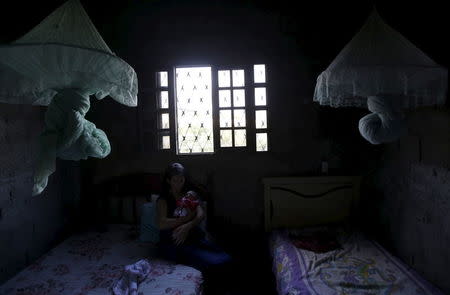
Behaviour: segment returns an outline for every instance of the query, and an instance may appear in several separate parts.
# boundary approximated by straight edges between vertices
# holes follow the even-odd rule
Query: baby
[[[177,217],[183,217],[187,215],[188,213],[188,209],[193,212],[194,212],[199,204],[199,199],[197,195],[194,191],[188,191],[185,196],[184,196],[176,201],[176,205],[178,207],[175,209],[174,216]]]

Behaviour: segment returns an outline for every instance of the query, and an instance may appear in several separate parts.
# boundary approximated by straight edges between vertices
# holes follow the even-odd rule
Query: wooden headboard
[[[277,228],[297,228],[335,223],[345,221],[350,219],[358,206],[359,198],[359,192],[361,177],[357,176],[320,176],[318,177],[272,177],[263,179],[264,188],[265,210],[264,218],[265,220],[265,230],[270,231]]]
[[[161,190],[161,182],[162,176],[157,173],[148,173],[142,172],[112,177],[96,185],[96,194],[98,214],[97,218],[101,219],[102,223],[120,223],[139,224],[141,212],[141,208],[144,203],[155,201],[155,196],[159,195]]]
[[[96,218],[103,223],[114,223],[139,224],[140,222],[142,205],[148,202],[155,202],[161,191],[162,179],[162,175],[158,173],[139,172],[135,173],[117,176],[108,179],[94,186],[95,194],[96,209],[97,214]],[[195,191],[199,194],[202,199],[205,210],[208,208],[206,203],[209,198],[209,193],[204,185],[197,183],[191,183]]]

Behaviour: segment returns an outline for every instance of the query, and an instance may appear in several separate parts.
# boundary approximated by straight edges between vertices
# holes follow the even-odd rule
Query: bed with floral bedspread
[[[358,232],[347,232],[339,237],[340,248],[324,253],[318,253],[296,247],[293,242],[289,230],[275,230],[271,233],[270,246],[273,262],[273,272],[276,279],[278,294],[283,295],[399,295],[444,295],[442,293],[421,277],[412,269],[384,249],[381,245]]]
[[[138,295],[196,295],[202,293],[202,275],[198,270],[184,265],[178,265],[159,259],[155,258],[155,246],[148,243],[140,243],[130,232],[133,226],[122,224],[108,225],[108,230],[104,232],[92,231],[76,234],[67,239],[9,280],[0,287],[0,295],[101,295],[112,294],[111,285],[120,278],[123,273],[124,266],[132,264],[145,257],[150,263],[150,272],[145,279],[138,286]]]

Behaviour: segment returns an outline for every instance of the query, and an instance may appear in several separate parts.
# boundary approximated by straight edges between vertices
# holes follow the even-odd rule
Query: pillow
[[[342,237],[347,236],[353,232],[354,228],[349,223],[343,222],[338,223],[334,223],[303,227],[301,228],[288,228],[287,231],[289,235],[305,235],[317,233],[326,232],[330,234],[339,239]]]
[[[290,230],[288,231],[289,237],[292,243],[298,248],[303,249],[317,253],[324,253],[338,249],[341,249],[341,247],[337,237],[338,237],[338,232],[336,228],[324,226],[320,226],[318,227],[311,227],[299,229]]]
[[[288,229],[288,232],[290,236],[302,236],[309,235],[322,232],[330,231],[330,228],[331,227],[323,225],[325,226],[311,226],[307,227],[297,228]]]
[[[159,242],[159,229],[156,224],[156,202],[150,202],[143,204],[142,209],[140,227],[140,242],[151,242],[155,243]]]

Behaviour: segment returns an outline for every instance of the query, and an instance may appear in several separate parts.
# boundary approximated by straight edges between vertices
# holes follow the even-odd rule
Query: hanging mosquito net
[[[447,69],[437,64],[398,32],[393,29],[382,20],[375,9],[361,29],[344,48],[326,70],[321,73],[317,79],[313,101],[321,104],[336,107],[357,107],[368,108],[372,113],[361,119],[359,123],[359,129],[362,136],[373,144],[394,141],[407,131],[404,110],[423,106],[444,105],[447,94]]]
[[[137,106],[137,78],[134,69],[110,50],[96,29],[78,0],[69,0],[46,18],[37,26],[21,38],[8,45],[0,46],[0,102],[16,104],[27,104],[48,106],[45,116],[45,128],[39,139],[40,149],[34,179],[33,195],[40,194],[46,186],[48,178],[55,170],[55,161],[57,156],[63,159],[74,160],[86,159],[90,157],[104,158],[110,153],[110,145],[105,133],[89,121],[84,118],[90,107],[90,95],[94,95],[97,99],[102,99],[108,95],[119,103],[129,106]]]

